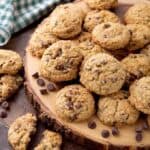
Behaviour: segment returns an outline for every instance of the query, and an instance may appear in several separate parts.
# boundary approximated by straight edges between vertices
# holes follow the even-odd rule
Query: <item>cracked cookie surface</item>
[[[17,73],[23,66],[22,58],[21,58],[19,54],[13,51],[9,50],[4,50],[0,49],[0,74],[9,74],[13,75]]]
[[[78,122],[84,121],[88,119],[94,114],[95,110],[94,106],[95,104],[94,99],[90,92],[86,89],[80,85],[76,85],[78,84],[74,85],[67,86],[60,90],[57,95],[56,100],[56,104],[55,109],[56,107],[56,112],[61,118],[67,120],[65,121]]]
[[[99,44],[104,48],[110,50],[115,50],[124,48],[129,42],[130,38],[130,33],[126,26],[122,24],[117,23],[107,22],[108,23],[103,23],[98,25],[93,29],[92,36],[94,41]]]
[[[134,82],[130,87],[130,95],[129,99],[131,104],[138,110],[146,114],[150,114],[150,76],[145,76],[147,77],[144,77]]]
[[[22,116],[18,118],[11,124],[9,129],[8,132],[8,140],[11,145],[13,149],[18,150],[26,150],[29,143],[31,139],[30,136],[35,133],[36,129],[36,122],[37,120],[35,116],[29,113],[27,114]]]
[[[133,124],[137,121],[139,116],[139,112],[129,103],[128,98],[128,93],[124,91],[120,91],[111,95],[109,95],[105,97],[100,98],[98,104],[98,111],[97,115],[101,122],[107,125],[119,125]]]
[[[34,148],[34,150],[61,150],[62,138],[60,134],[52,131],[46,130],[45,130],[43,134],[43,136],[40,142],[37,147]]]
[[[97,94],[101,95],[105,95],[113,93],[119,91],[123,85],[125,81],[126,73],[123,68],[120,62],[112,56],[108,54],[104,53],[100,53],[90,57],[84,61],[81,67],[80,76],[80,82],[89,90]]]
[[[82,56],[81,55],[77,50],[73,50],[73,49],[75,46],[74,42],[70,41],[58,41],[51,46],[45,51],[43,56],[41,60],[40,69],[40,74],[51,81],[58,82],[71,80],[76,78],[78,74],[78,67],[82,60]]]

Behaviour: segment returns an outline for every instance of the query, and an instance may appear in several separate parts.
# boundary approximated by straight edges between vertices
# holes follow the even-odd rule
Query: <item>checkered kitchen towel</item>
[[[61,2],[63,0],[0,0],[0,46],[2,46],[6,44],[9,40],[10,39],[12,34],[19,31],[30,24],[37,20],[42,16],[49,12],[52,7],[57,4]]]

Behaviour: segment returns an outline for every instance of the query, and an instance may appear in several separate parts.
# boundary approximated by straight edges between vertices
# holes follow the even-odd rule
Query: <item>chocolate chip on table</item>
[[[117,127],[112,127],[112,135],[115,136],[119,135],[119,131]]]
[[[47,89],[41,89],[40,92],[43,96],[44,95],[48,94]]]
[[[39,78],[38,80],[37,78],[37,84],[40,86],[45,86],[45,81],[43,79]]]
[[[109,131],[107,130],[102,130],[101,134],[103,138],[108,138],[110,135]]]
[[[137,142],[143,141],[142,140],[143,138],[142,133],[136,133],[136,137],[135,137]]]
[[[141,133],[143,130],[142,126],[139,126],[135,128],[135,130],[137,133]]]
[[[7,117],[7,113],[6,110],[2,109],[0,109],[0,117],[2,118],[6,118]]]
[[[53,83],[49,83],[47,86],[47,90],[49,91],[53,91],[57,90],[57,88],[55,84]]]
[[[149,128],[148,122],[146,121],[144,121],[143,125],[142,125],[144,130],[148,130]]]
[[[96,124],[95,121],[89,121],[88,126],[90,129],[95,129],[96,128]]]
[[[3,101],[5,102],[2,102],[1,107],[5,109],[9,109],[9,103],[7,101]]]
[[[39,76],[38,72],[35,73],[31,76],[36,79],[40,77]]]

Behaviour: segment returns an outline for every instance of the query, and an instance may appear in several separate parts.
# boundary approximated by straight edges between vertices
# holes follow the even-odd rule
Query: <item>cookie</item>
[[[0,77],[0,102],[4,101],[15,93],[18,89],[22,83],[23,81],[22,77],[18,76],[4,75]]]
[[[127,75],[126,82],[129,83],[135,80],[136,79],[138,79],[149,74],[150,74],[150,61],[149,57],[143,54],[130,54],[121,61],[122,65],[126,71],[127,73]]]
[[[146,27],[148,26],[137,24],[129,24],[131,25],[127,25],[127,27],[131,34],[131,38],[129,43],[128,44],[126,48],[127,49],[130,51],[138,50],[138,49],[142,48],[147,44],[150,42],[150,28]]]
[[[40,75],[50,80],[51,81],[58,82],[71,80],[76,78],[78,74],[78,67],[82,60],[82,55],[77,50],[73,50],[73,49],[75,46],[74,42],[70,41],[58,41],[52,45],[47,49],[45,51],[41,60],[40,69]]]
[[[134,82],[130,87],[130,95],[129,99],[131,104],[138,110],[146,114],[150,114],[150,76],[146,76],[148,77],[144,77]]]
[[[55,105],[57,115],[63,119],[70,122],[79,122],[84,121],[88,119],[94,114],[95,111],[94,104],[95,106],[93,97],[89,92],[89,91],[80,85],[76,85],[78,84],[74,85],[67,86],[60,90],[57,95],[56,100],[56,107]]]
[[[82,24],[84,16],[84,14],[81,8],[74,4],[70,3],[68,4],[66,4],[58,6],[56,8],[51,14],[49,24],[50,22],[50,30],[52,34],[62,39],[66,39],[75,37],[77,35],[81,32],[82,28]]]
[[[101,11],[90,11],[86,16],[84,21],[84,25],[83,26],[86,31],[91,32],[92,32],[92,31],[96,25],[107,22],[110,22],[119,23],[120,21],[119,17],[115,14],[114,13],[107,10],[103,10]]]
[[[110,50],[115,50],[124,48],[129,42],[130,38],[130,33],[126,26],[122,25],[123,24],[116,23],[106,22],[108,23],[103,23],[99,25],[98,25],[94,28],[92,33],[93,39],[93,40],[99,44],[104,48]]]
[[[33,56],[40,58],[41,58],[46,48],[47,48],[54,43],[59,40],[56,36],[52,35],[50,31],[50,26],[49,28],[50,24],[49,22],[50,18],[49,20],[50,17],[46,17],[48,18],[44,19],[41,24],[37,27],[35,31],[32,35],[30,40],[26,49],[26,51],[30,52]]]
[[[15,52],[10,50],[6,50],[0,49],[0,74],[8,74],[13,75],[17,73],[23,66],[22,58],[21,58],[19,54]]]
[[[106,95],[119,91],[123,85],[125,81],[126,75],[126,73],[123,68],[120,62],[112,56],[108,54],[104,53],[98,53],[100,54],[96,54],[84,60],[84,61],[81,67],[80,76],[80,82],[89,90],[97,94],[102,95]]]
[[[87,1],[87,3],[91,9],[99,9],[97,10],[109,9],[114,8],[118,6],[118,0],[84,0],[86,3]]]
[[[59,150],[61,149],[62,139],[61,135],[58,133],[52,131],[46,130],[45,130],[43,134],[43,136],[40,142],[34,149],[35,150]]]
[[[124,19],[127,24],[142,24],[146,25],[150,27],[150,4],[146,3],[138,3],[140,4],[136,4],[128,9],[128,10],[125,14]]]
[[[109,95],[105,97],[100,98],[98,104],[98,111],[97,115],[100,121],[104,124],[112,126],[113,125],[128,125],[133,124],[138,120],[139,116],[139,112],[130,104],[128,100],[128,96],[127,92],[123,91],[120,91],[111,95]]]
[[[22,116],[18,118],[11,124],[9,129],[8,132],[8,140],[11,145],[13,149],[18,150],[26,150],[29,143],[31,139],[31,135],[35,133],[36,129],[36,122],[37,120],[35,116],[29,113],[27,114]]]
[[[149,44],[146,46],[142,49],[141,48],[141,53],[147,55],[150,59],[150,44]]]

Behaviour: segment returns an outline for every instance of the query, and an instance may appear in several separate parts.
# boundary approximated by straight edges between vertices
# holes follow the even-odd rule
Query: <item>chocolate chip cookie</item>
[[[150,59],[150,44],[149,44],[146,46],[142,49],[141,48],[141,53],[147,55]]]
[[[146,76],[148,77],[144,77],[136,81],[131,85],[130,90],[130,95],[129,99],[131,104],[138,110],[146,114],[150,114],[150,76]]]
[[[107,10],[103,10],[101,11],[90,11],[86,16],[84,22],[84,26],[83,26],[85,30],[89,31],[87,32],[92,32],[92,31],[96,25],[107,22],[112,22],[116,23],[121,21],[120,20],[118,16],[112,12],[111,12]]]
[[[93,97],[89,91],[80,85],[76,85],[78,84],[74,85],[67,86],[59,91],[56,98],[56,107],[55,105],[57,115],[63,119],[70,122],[79,122],[84,121],[88,119],[94,114],[95,110],[94,105],[94,101]]]
[[[43,134],[43,136],[40,142],[34,149],[35,150],[59,150],[61,149],[62,139],[61,135],[58,133],[52,131],[46,130],[45,130]]]
[[[100,10],[107,9],[116,8],[114,7],[118,6],[118,0],[84,0],[86,3],[87,1],[87,3],[91,9],[96,9]]]
[[[97,115],[101,122],[107,125],[118,125],[133,124],[138,120],[139,116],[139,112],[129,103],[128,98],[128,93],[124,91],[120,91],[118,92],[113,94],[105,97],[100,98],[98,104],[98,111]]]
[[[128,30],[130,31],[131,37],[130,41],[126,48],[127,49],[130,51],[138,50],[138,49],[142,48],[147,44],[150,42],[150,28],[144,25],[138,24],[129,24],[131,25],[127,25]]]
[[[123,25],[123,24],[107,22],[108,23],[103,23],[98,25],[94,28],[92,33],[93,39],[93,40],[99,44],[104,48],[110,50],[115,50],[124,48],[129,42],[130,38],[130,33],[126,26]]]
[[[125,17],[125,22],[128,24],[142,24],[146,25],[150,27],[150,4],[146,3],[141,3],[137,4],[133,5],[135,6],[130,7],[126,13],[124,19]]]
[[[18,76],[4,75],[0,77],[0,102],[4,101],[5,100],[14,94],[18,89],[19,88],[23,81],[22,77]]]
[[[9,129],[8,132],[8,140],[14,150],[26,150],[29,143],[31,139],[31,135],[35,133],[36,129],[36,122],[37,120],[35,116],[29,113],[25,115],[18,118],[11,124]]]
[[[126,82],[129,83],[135,80],[136,79],[138,79],[149,74],[150,74],[150,61],[149,57],[143,54],[131,54],[129,55],[123,59],[121,63],[122,63],[123,66],[127,73],[127,75]]]
[[[84,14],[81,8],[74,4],[70,3],[68,4],[60,5],[56,7],[56,8],[51,14],[49,24],[50,22],[50,30],[52,34],[60,38],[65,39],[72,38],[79,34],[81,32],[82,28],[82,24],[84,16]]]
[[[120,62],[112,56],[108,54],[104,53],[100,53],[92,56],[87,59],[85,59],[81,67],[80,76],[80,82],[89,90],[97,94],[102,95],[106,95],[119,91],[123,85],[125,81],[126,75],[126,73],[122,66]]]
[[[10,50],[6,50],[0,49],[0,74],[9,74],[13,75],[17,73],[23,66],[22,58],[21,58],[19,54],[15,52]]]
[[[74,42],[70,41],[58,41],[52,45],[47,49],[45,51],[41,60],[40,69],[40,75],[50,80],[51,81],[58,82],[71,80],[76,78],[78,74],[78,67],[82,60],[82,56],[79,52],[79,51],[74,49],[75,46]]]
[[[52,35],[50,31],[50,25],[49,20],[50,20],[49,18],[51,17],[47,17],[47,18],[43,20],[41,24],[37,27],[35,31],[32,35],[28,45],[26,49],[26,50],[30,52],[33,56],[41,58],[46,48],[47,48],[54,43],[59,40],[56,36]]]

